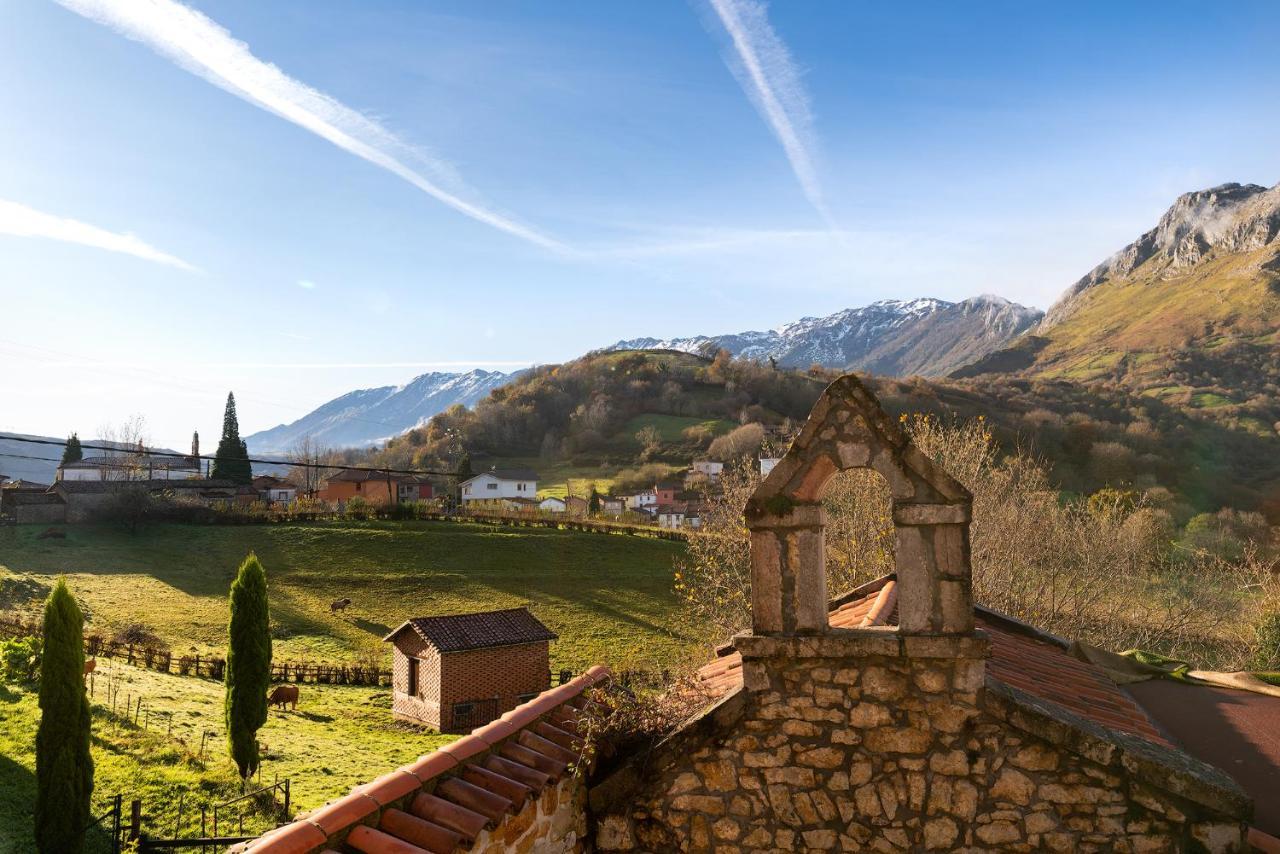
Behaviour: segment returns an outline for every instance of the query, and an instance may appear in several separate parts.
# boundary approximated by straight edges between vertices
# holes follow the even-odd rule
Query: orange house
[[[342,504],[358,496],[372,504],[392,504],[433,498],[432,484],[425,478],[417,475],[395,474],[361,470],[345,470],[328,479],[316,495],[320,500]]]

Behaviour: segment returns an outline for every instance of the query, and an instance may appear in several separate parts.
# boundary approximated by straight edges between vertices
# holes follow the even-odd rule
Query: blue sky
[[[1178,193],[1231,180],[1276,183],[1279,6],[1271,3],[981,4],[750,3],[742,0],[655,3],[201,2],[180,6],[170,0],[4,0],[0,55],[0,429],[62,435],[145,415],[155,441],[181,445],[193,428],[215,435],[226,390],[236,389],[246,433],[291,419],[347,389],[403,382],[420,372],[559,361],[623,337],[760,329],[884,298],[962,298],[987,291],[1044,308],[1073,280],[1151,225]]]

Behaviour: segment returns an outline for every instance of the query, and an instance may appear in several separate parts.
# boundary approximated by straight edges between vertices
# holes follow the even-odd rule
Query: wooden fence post
[[[141,835],[141,800],[134,798],[131,802],[129,835],[129,840],[138,840]]]

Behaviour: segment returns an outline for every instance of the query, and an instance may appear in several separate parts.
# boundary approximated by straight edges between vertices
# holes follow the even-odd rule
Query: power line
[[[381,474],[427,475],[455,477],[458,473],[448,471],[399,469],[324,463],[298,462],[287,460],[274,460],[254,458],[249,457],[247,462],[265,465],[272,465],[308,468],[371,472]],[[184,459],[198,459],[204,461],[214,461],[216,457],[205,455],[196,456],[186,453],[151,450],[144,450],[147,456],[169,457]],[[0,435],[0,440],[65,447],[65,441],[7,436]],[[114,453],[128,452],[127,448],[100,445],[82,444],[82,449],[97,450]],[[53,458],[29,457],[11,454],[0,454],[0,456],[8,456],[57,462],[61,461]]]

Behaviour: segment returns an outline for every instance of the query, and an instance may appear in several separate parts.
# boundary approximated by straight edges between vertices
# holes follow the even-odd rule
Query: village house
[[[641,512],[650,512],[658,503],[657,493],[653,489],[648,489],[632,495],[626,498],[626,505],[628,509]]]
[[[198,459],[183,457],[165,457],[145,453],[136,455],[95,456],[60,465],[57,470],[56,479],[60,481],[159,480],[176,480],[197,479],[203,477],[202,467]]]
[[[110,480],[181,480],[202,478],[203,474],[199,451],[198,433],[193,435],[191,452],[189,456],[153,452],[146,449],[139,443],[136,449],[121,449],[116,452],[83,458],[73,462],[59,464],[55,480],[105,481]]]
[[[659,507],[672,505],[676,503],[678,494],[683,492],[683,484],[675,481],[664,481],[655,485],[654,492],[656,499],[656,503]]]
[[[557,637],[524,607],[499,611],[409,619],[383,639],[393,644],[393,714],[397,719],[420,723],[443,732],[464,731],[484,725],[550,687],[549,642]]]
[[[347,501],[358,496],[371,504],[386,505],[430,499],[433,494],[432,485],[426,477],[412,474],[400,474],[357,469],[347,469],[329,478],[317,493],[317,498],[344,507]]]
[[[461,498],[464,504],[473,502],[496,501],[500,499],[536,499],[538,476],[532,469],[518,468],[508,468],[500,469],[496,467],[462,482],[460,486]]]
[[[271,505],[290,504],[298,498],[298,487],[291,482],[269,475],[261,475],[253,478],[252,485],[260,501]]]
[[[552,496],[543,499],[539,502],[538,507],[542,512],[560,513],[564,513],[566,509],[566,504],[564,499]]]
[[[723,462],[708,460],[695,460],[692,464],[691,469],[703,474],[713,481],[718,481],[721,476],[724,466]]]
[[[660,528],[673,529],[678,529],[684,527],[685,517],[685,512],[681,509],[669,506],[665,507],[660,506],[657,511],[656,515],[657,523]]]
[[[619,516],[623,514],[627,508],[626,501],[623,497],[607,496],[601,499],[601,512],[606,515]]]
[[[776,465],[780,462],[780,458],[761,457],[758,461],[759,463],[759,471],[762,478],[767,478]]]
[[[698,673],[710,698],[705,708],[658,742],[614,752],[594,773],[581,747],[595,713],[594,692],[611,690],[609,672],[601,666],[541,694],[462,740],[422,757],[245,846],[253,854],[435,850],[510,851],[1139,851],[1280,851],[1280,753],[1273,738],[1280,698],[1263,693],[1152,681],[1174,699],[1161,704],[1118,685],[1104,668],[1060,639],[972,603],[968,531],[972,501],[966,490],[917,449],[854,376],[833,382],[789,450],[747,504],[751,544],[751,624]],[[823,493],[833,474],[867,467],[886,479],[896,537],[895,572],[828,602],[825,577]],[[568,774],[572,763],[586,764],[587,774]],[[1200,716],[1181,714],[1200,703]]]

